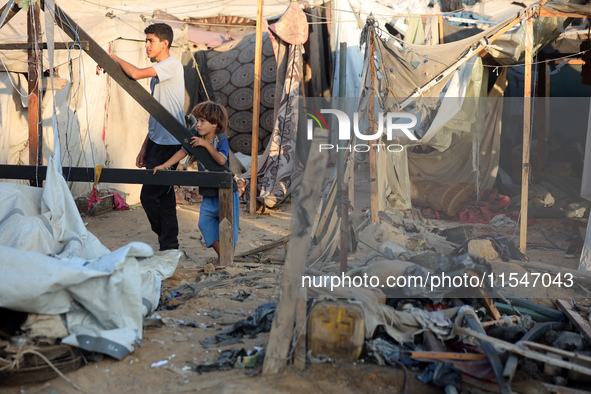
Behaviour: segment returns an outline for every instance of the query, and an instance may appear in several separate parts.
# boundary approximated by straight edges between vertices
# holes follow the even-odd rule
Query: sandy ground
[[[174,300],[165,305],[178,305],[177,309],[157,311],[166,325],[144,328],[143,345],[120,362],[107,357],[99,361],[91,361],[80,369],[66,376],[86,391],[92,393],[170,393],[199,391],[228,393],[261,392],[314,392],[329,393],[337,391],[345,393],[401,390],[404,379],[402,371],[391,368],[357,363],[318,364],[301,371],[290,369],[285,373],[274,376],[247,376],[244,369],[208,372],[200,374],[182,367],[217,359],[220,350],[239,349],[253,350],[255,346],[266,347],[269,333],[258,334],[255,338],[243,338],[243,343],[205,350],[198,341],[212,336],[253,314],[258,305],[278,300],[279,280],[285,249],[281,247],[273,253],[266,254],[271,260],[264,264],[237,262],[235,266],[214,274],[221,278],[260,274],[261,279],[202,292],[196,297],[178,302]],[[128,210],[83,218],[88,230],[97,236],[112,251],[132,241],[144,242],[156,248],[158,239],[151,231],[143,209]],[[205,279],[205,275],[197,272],[215,252],[202,246],[200,233],[197,227],[199,204],[177,206],[181,230],[179,239],[181,247],[188,255],[182,258],[174,276],[163,283],[163,289],[173,289],[184,283],[194,283],[197,277]],[[291,204],[285,204],[277,209],[255,216],[242,216],[240,235],[236,250],[238,254],[270,242],[288,234],[291,220]],[[44,383],[0,388],[0,393],[68,393],[79,392],[70,384],[59,377]],[[242,290],[252,294],[243,302],[230,300]],[[412,375],[410,388],[425,387]],[[167,360],[165,365],[152,368],[152,363]],[[434,388],[427,388],[426,392],[439,392]],[[182,323],[190,323],[194,327],[183,326]],[[220,315],[214,320],[209,314]]]
[[[164,324],[159,327],[145,327],[143,334],[143,344],[129,356],[120,361],[108,358],[91,361],[80,369],[66,376],[89,393],[158,393],[199,391],[229,393],[260,392],[289,392],[352,393],[397,392],[401,391],[404,379],[402,371],[395,368],[349,362],[309,365],[305,371],[298,371],[291,367],[283,374],[271,376],[248,376],[243,368],[199,374],[187,368],[203,362],[217,359],[220,350],[237,349],[253,350],[256,346],[266,348],[269,333],[259,334],[254,338],[244,338],[242,343],[216,348],[204,349],[199,342],[251,315],[259,305],[278,300],[285,248],[281,247],[265,254],[266,259],[252,262],[236,262],[235,266],[209,275],[218,275],[213,279],[231,279],[255,275],[259,278],[229,284],[221,288],[206,290],[192,298],[172,301],[166,306],[177,306],[176,309],[156,311]],[[163,290],[212,278],[199,271],[215,253],[203,246],[197,225],[199,214],[199,204],[177,206],[181,231],[179,238],[181,249],[187,253],[181,260],[174,276],[163,283]],[[135,207],[129,211],[114,212],[83,218],[89,231],[96,235],[109,249],[114,250],[133,241],[145,242],[157,250],[157,239],[150,229],[143,208]],[[269,243],[289,234],[292,215],[290,203],[254,216],[241,215],[240,235],[236,250],[238,254]],[[17,387],[0,388],[0,393],[64,393],[77,392],[70,384],[59,377],[47,382]],[[564,252],[532,247],[528,252],[530,259],[548,264],[576,269],[579,259],[564,259]],[[409,392],[441,392],[436,387],[422,385],[411,371]],[[551,305],[556,294],[531,294],[547,300],[539,302]],[[251,295],[243,302],[230,300],[243,290]],[[152,368],[153,363],[166,360],[167,364]],[[358,200],[363,205],[363,196]]]

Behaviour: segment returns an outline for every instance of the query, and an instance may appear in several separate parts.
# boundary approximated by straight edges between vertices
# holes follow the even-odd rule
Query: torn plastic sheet
[[[438,387],[442,387],[453,386],[459,389],[462,379],[461,373],[456,369],[452,363],[441,363],[438,362],[434,363],[430,363],[426,369],[419,375],[416,377],[425,384],[432,383]]]
[[[477,289],[471,286],[461,287],[455,286],[450,280],[449,282],[443,281],[437,286],[432,286],[434,278],[449,277],[462,277],[469,272],[472,272],[480,278],[487,273],[492,272],[492,267],[486,260],[469,254],[465,254],[451,257],[441,254],[434,270],[430,271],[422,267],[417,265],[410,267],[405,271],[404,275],[410,277],[421,277],[425,286],[407,286],[401,289],[405,297],[414,298],[429,298],[436,301],[446,298],[452,298],[457,297],[461,292],[461,297],[475,297],[480,296]]]
[[[382,338],[378,338],[364,342],[369,356],[375,358],[376,363],[379,365],[385,365],[398,366],[394,361],[398,361],[406,366],[415,367],[419,365],[419,362],[403,355],[403,352],[409,350],[394,344]]]
[[[61,342],[121,359],[134,350],[142,338],[142,315],[146,315],[157,307],[161,280],[175,270],[180,254],[174,261],[169,254],[166,262],[149,259],[155,254],[148,244],[133,242],[113,252],[104,247],[95,236],[86,230],[71,194],[63,177],[56,169],[53,158],[49,158],[45,185],[43,189],[0,181],[0,252],[4,269],[0,277],[0,307],[23,312],[55,315],[64,314],[69,335]]]
[[[233,349],[222,350],[217,360],[208,361],[198,364],[194,364],[193,369],[198,373],[209,372],[221,370],[227,370],[235,368],[253,368],[262,365],[265,354],[264,350],[261,348],[249,351],[247,351],[243,348],[239,350]]]
[[[209,338],[199,341],[204,348],[215,346],[222,346],[239,343],[244,336],[247,335],[253,337],[262,332],[269,332],[271,327],[276,306],[276,303],[267,303],[259,306],[255,311],[254,316],[250,316],[245,320],[241,320],[234,324],[232,328],[225,330]]]

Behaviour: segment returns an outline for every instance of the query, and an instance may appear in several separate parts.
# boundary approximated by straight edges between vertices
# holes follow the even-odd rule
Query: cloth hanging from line
[[[282,202],[290,195],[292,188],[301,182],[301,171],[294,171],[297,165],[301,166],[295,153],[296,143],[299,89],[301,77],[301,57],[302,45],[308,37],[308,26],[305,15],[296,3],[291,3],[287,11],[277,24],[269,26],[269,34],[272,41],[277,43],[277,49],[276,54],[278,67],[275,100],[274,128],[271,139],[258,163],[257,174],[257,183],[258,195],[254,197],[265,206],[271,208]],[[250,182],[252,170],[242,175],[238,182],[239,192],[243,200],[250,201]],[[289,19],[287,15],[291,16],[293,20]],[[287,40],[292,41],[289,45]]]

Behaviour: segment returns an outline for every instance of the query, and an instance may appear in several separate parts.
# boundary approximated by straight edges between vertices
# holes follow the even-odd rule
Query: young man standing
[[[145,45],[147,56],[158,63],[146,68],[139,68],[115,55],[110,55],[128,76],[135,80],[151,78],[150,86],[153,97],[183,124],[185,124],[184,111],[185,89],[183,66],[179,61],[170,56],[169,51],[173,38],[173,31],[169,25],[161,23],[149,25],[144,31],[146,38]],[[143,185],[140,198],[143,207],[150,222],[152,230],[158,235],[160,250],[178,249],[178,226],[174,186]],[[149,122],[149,131],[140,150],[136,160],[136,167],[151,169],[166,161],[180,149],[181,145],[166,129],[150,115]],[[102,69],[97,65],[97,75]]]

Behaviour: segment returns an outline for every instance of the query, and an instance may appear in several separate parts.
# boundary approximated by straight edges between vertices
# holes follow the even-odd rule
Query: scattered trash
[[[231,298],[231,300],[242,302],[246,299],[252,294],[248,293],[247,293],[243,290],[239,290],[237,296]]]
[[[276,305],[276,303],[267,303],[259,306],[256,310],[253,316],[249,316],[248,319],[239,321],[231,328],[223,331],[212,337],[199,341],[204,348],[215,346],[222,346],[234,344],[241,342],[242,337],[246,335],[250,337],[254,337],[261,332],[270,332]]]
[[[159,361],[151,364],[151,368],[153,368],[161,366],[166,364],[170,361],[166,360],[161,360],[163,361]]]
[[[208,361],[198,364],[193,364],[192,370],[200,374],[204,372],[209,372],[221,370],[227,370],[235,368],[241,368],[250,369],[258,367],[261,367],[264,359],[264,351],[262,350],[247,351],[243,348],[239,350],[232,349],[222,350],[219,351],[220,356],[216,360]]]

